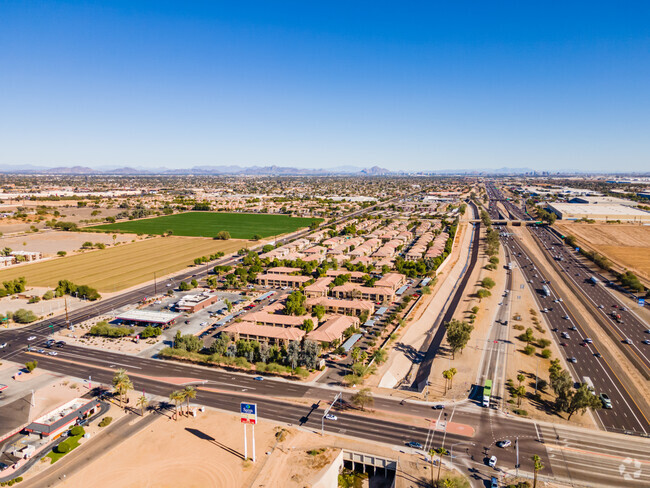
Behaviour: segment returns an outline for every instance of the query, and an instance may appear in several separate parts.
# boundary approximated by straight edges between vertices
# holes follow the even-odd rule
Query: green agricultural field
[[[153,279],[155,272],[160,277],[183,269],[192,264],[194,258],[209,255],[221,251],[228,254],[251,245],[250,241],[235,240],[217,241],[209,238],[172,237],[152,238],[108,248],[103,250],[95,250],[69,256],[27,264],[0,271],[0,283],[22,276],[26,278],[27,287],[33,286],[54,288],[60,279],[67,279],[79,285],[85,284],[95,288],[101,293],[115,292]]]
[[[301,228],[307,227],[314,221],[321,223],[322,219],[310,218],[299,218],[283,215],[232,213],[208,212],[187,212],[180,214],[87,227],[86,230],[95,230],[105,232],[113,232],[153,234],[159,235],[171,231],[175,236],[214,237],[221,231],[228,231],[233,239],[250,239],[258,233],[262,238],[293,232]]]

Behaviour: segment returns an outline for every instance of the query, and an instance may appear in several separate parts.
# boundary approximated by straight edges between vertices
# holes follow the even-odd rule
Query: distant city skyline
[[[574,2],[540,7],[514,2],[457,4],[422,2],[399,6],[386,2],[244,2],[233,4],[214,2],[5,2],[0,5],[0,168],[8,165],[170,168],[201,166],[276,166],[314,169],[347,166],[366,168],[377,166],[393,171],[423,171],[522,168],[544,171],[642,172],[650,169],[650,35],[650,3]]]

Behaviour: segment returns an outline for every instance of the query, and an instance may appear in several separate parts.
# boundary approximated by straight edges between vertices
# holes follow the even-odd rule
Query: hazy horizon
[[[9,0],[0,4],[0,59],[4,76],[0,78],[0,165],[150,167],[184,168],[198,165],[285,166],[312,169],[337,166],[380,167],[395,171],[437,171],[450,169],[529,168],[539,171],[641,172],[650,167],[650,36],[650,4],[582,2],[541,7],[513,2],[467,6],[419,2],[396,9],[393,3],[247,2],[234,5],[209,2],[78,2],[29,4]]]

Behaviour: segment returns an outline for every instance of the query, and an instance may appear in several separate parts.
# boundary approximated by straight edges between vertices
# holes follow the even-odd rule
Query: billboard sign
[[[257,405],[252,403],[240,403],[240,409],[241,423],[250,424],[257,424]]]

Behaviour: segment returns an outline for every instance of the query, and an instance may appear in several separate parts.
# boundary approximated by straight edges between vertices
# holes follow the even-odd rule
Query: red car
[[[566,343],[560,343],[561,346],[567,347],[569,345]]]

